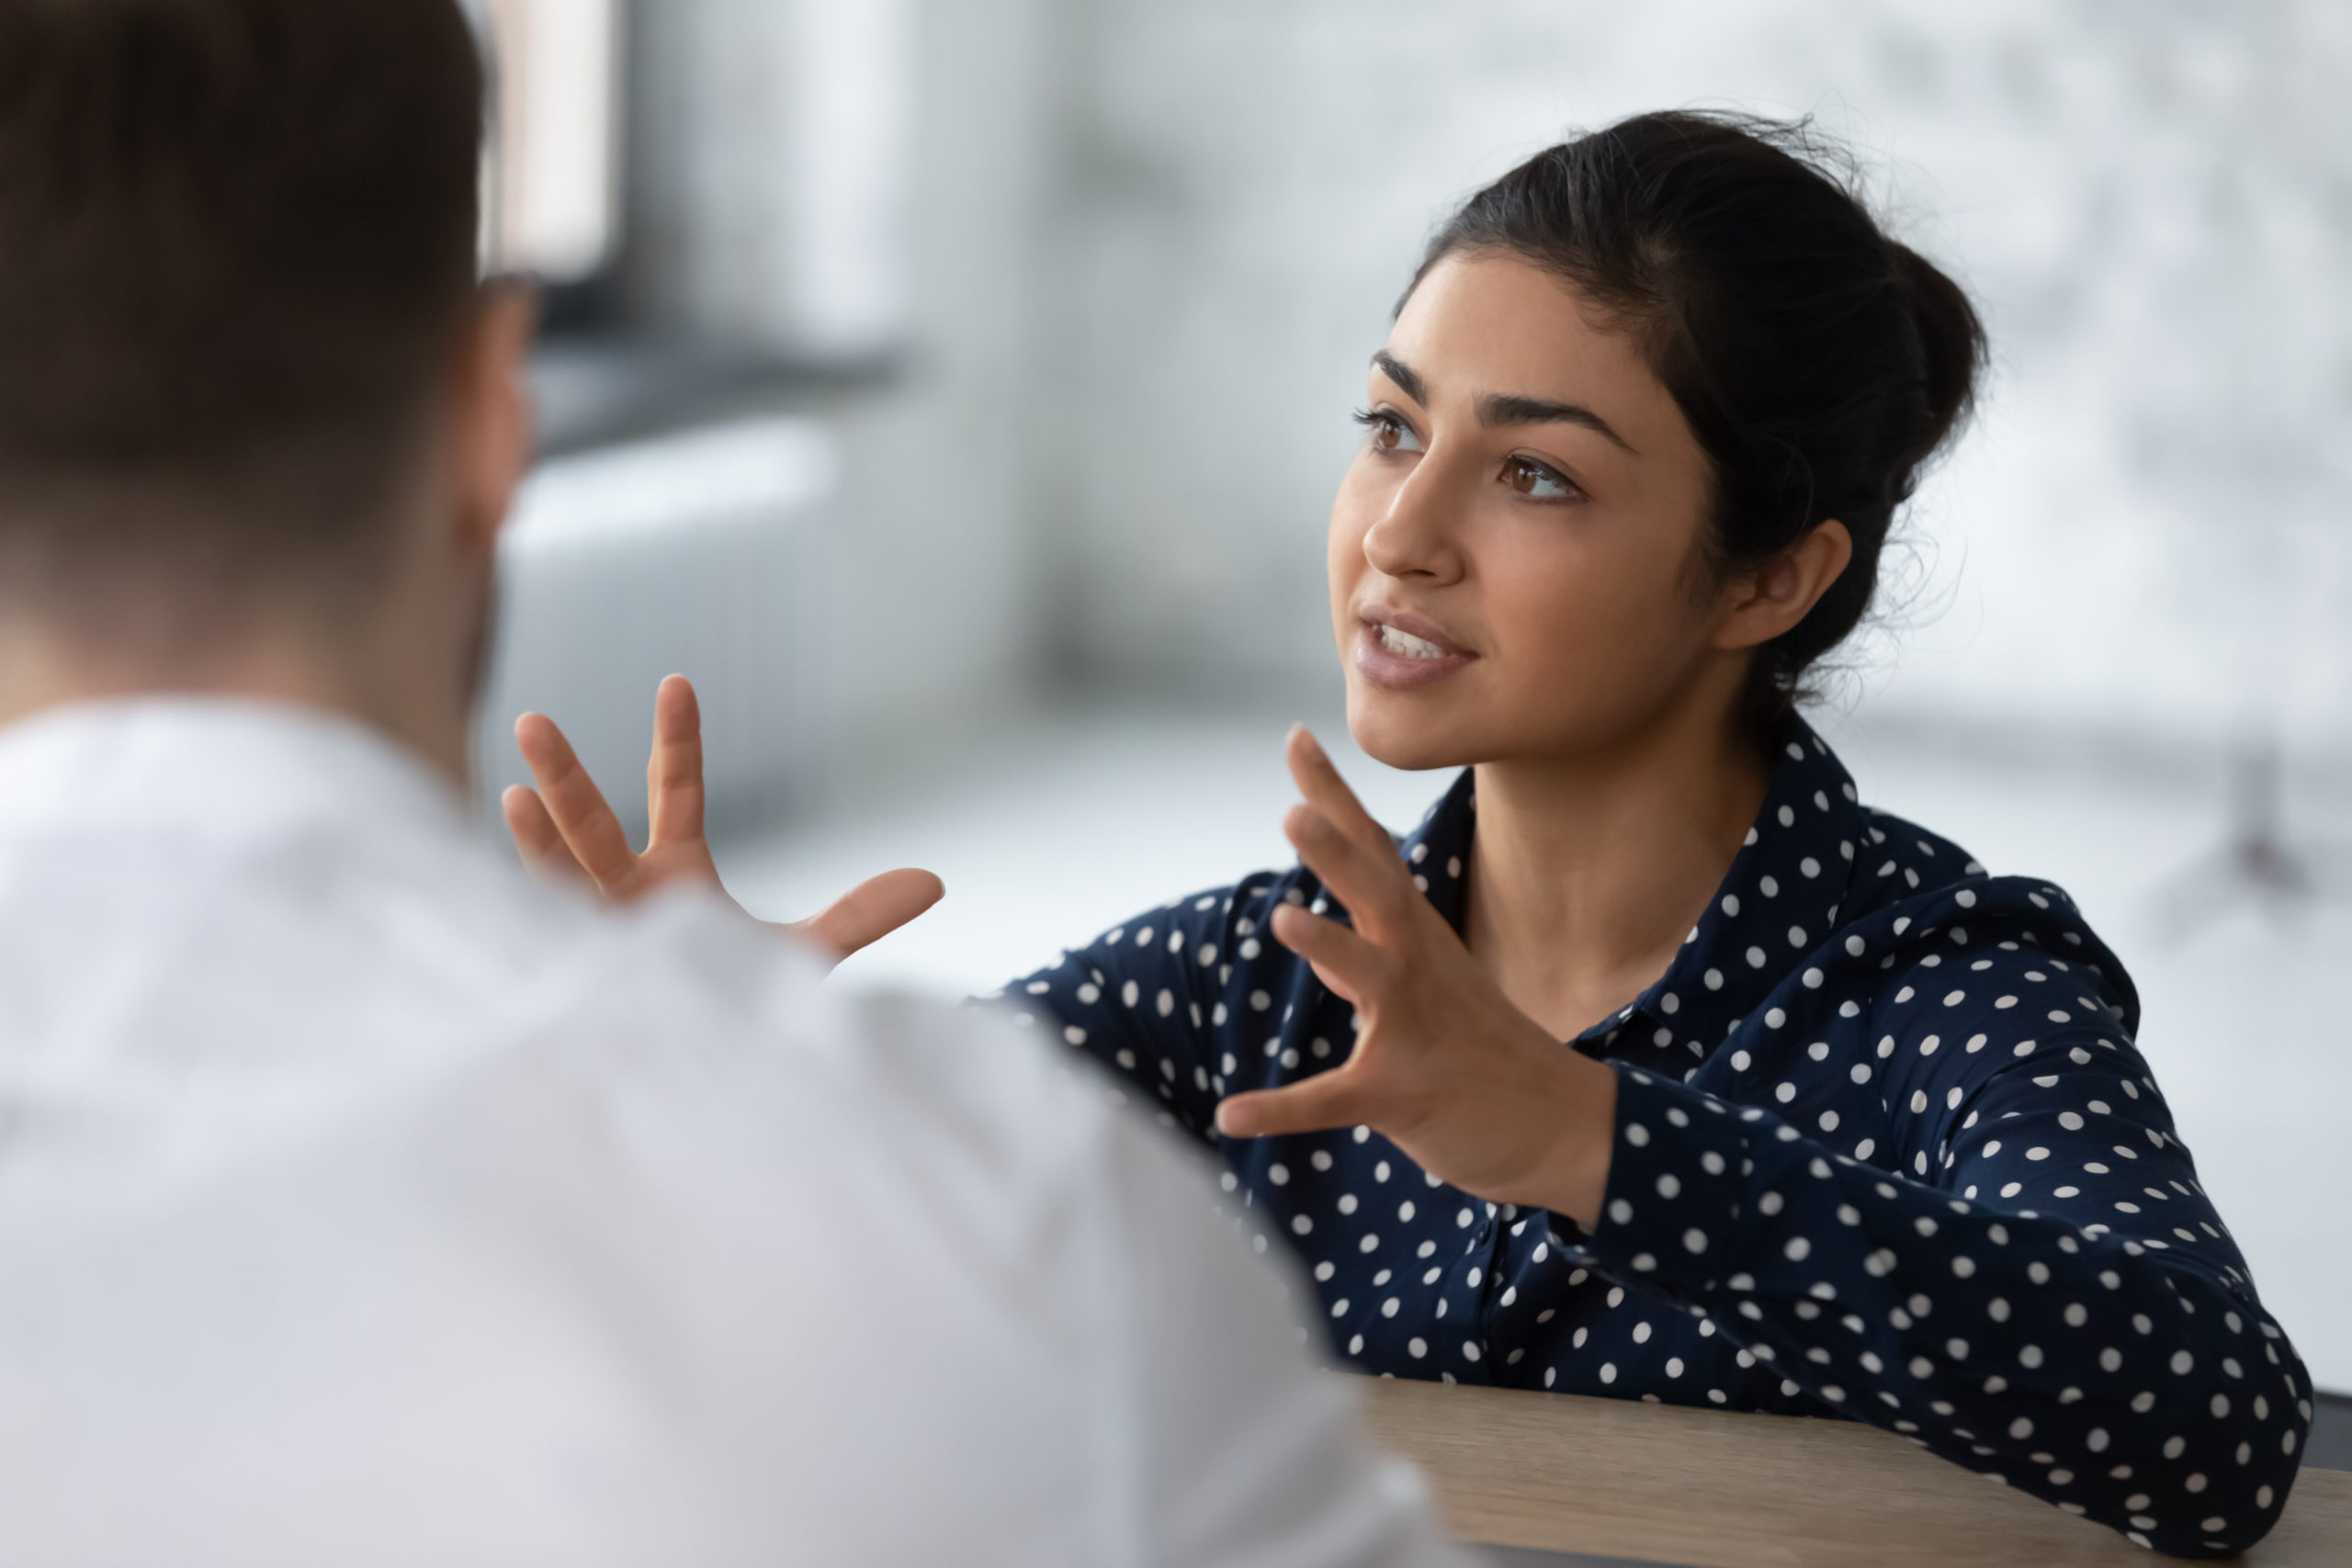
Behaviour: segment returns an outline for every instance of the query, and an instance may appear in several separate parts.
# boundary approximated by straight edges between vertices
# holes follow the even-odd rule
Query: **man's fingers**
[[[543,715],[526,713],[515,723],[516,742],[535,778],[539,797],[560,836],[582,868],[608,892],[626,886],[636,860],[617,818],[555,724]]]
[[[1272,933],[1283,945],[1309,961],[1322,983],[1351,1004],[1361,1006],[1387,976],[1390,960],[1380,948],[1341,924],[1285,904],[1276,908],[1272,921]]]
[[[662,680],[657,691],[653,742],[648,768],[649,847],[699,840],[703,836],[706,792],[697,697],[690,682],[675,673]]]
[[[1375,942],[1393,944],[1404,935],[1411,918],[1410,902],[1419,898],[1402,864],[1388,846],[1374,850],[1349,837],[1315,807],[1295,805],[1284,815],[1283,830],[1306,866],[1353,916],[1359,928]]]
[[[938,902],[945,891],[941,879],[926,870],[906,868],[886,873],[859,885],[820,913],[788,928],[844,958],[911,921]]]
[[[1285,740],[1285,760],[1301,795],[1353,841],[1393,859],[1396,846],[1385,829],[1365,809],[1313,735],[1302,725],[1295,725]]]
[[[1219,1133],[1227,1137],[1252,1138],[1309,1133],[1371,1122],[1362,1084],[1354,1069],[1343,1066],[1277,1089],[1250,1091],[1227,1098],[1217,1107],[1216,1122]]]
[[[571,886],[585,886],[589,880],[566,844],[537,793],[526,786],[517,785],[507,788],[501,796],[502,810],[526,870],[542,880]]]

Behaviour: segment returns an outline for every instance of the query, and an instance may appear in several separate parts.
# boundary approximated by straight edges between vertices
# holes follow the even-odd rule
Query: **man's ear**
[[[490,553],[536,450],[537,428],[527,375],[528,356],[537,324],[538,304],[536,293],[523,283],[499,280],[481,288],[454,345],[449,454],[462,549]]]
[[[1844,571],[1854,555],[1850,535],[1841,523],[1832,520],[1816,525],[1803,540],[1747,575],[1736,578],[1726,586],[1713,647],[1727,651],[1761,646],[1797,626]]]

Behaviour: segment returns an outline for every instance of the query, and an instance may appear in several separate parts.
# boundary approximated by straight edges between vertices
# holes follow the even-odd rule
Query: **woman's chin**
[[[1440,705],[1382,690],[1356,677],[1349,682],[1348,728],[1357,746],[1378,763],[1403,771],[1423,771],[1464,765],[1478,760],[1465,751],[1458,717],[1447,715]]]

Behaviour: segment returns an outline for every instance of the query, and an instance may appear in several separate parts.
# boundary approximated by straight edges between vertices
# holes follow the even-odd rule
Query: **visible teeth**
[[[1411,659],[1432,660],[1447,657],[1446,650],[1435,643],[1403,632],[1393,626],[1382,626],[1379,629],[1381,645],[1390,652]]]

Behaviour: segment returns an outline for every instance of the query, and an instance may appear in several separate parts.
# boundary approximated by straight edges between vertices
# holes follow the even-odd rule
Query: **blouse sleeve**
[[[1704,1317],[1788,1381],[1853,1417],[1894,1429],[1941,1456],[2125,1532],[2139,1544],[2184,1557],[2232,1553],[2259,1539],[2278,1517],[2309,1427],[2311,1383],[2290,1342],[2260,1304],[2142,1060],[2098,989],[2095,973],[2075,965],[2059,1007],[2017,1012],[2024,986],[1971,985],[1972,1002],[1923,969],[1899,995],[1930,992],[1909,1023],[1890,1017],[1856,1083],[1875,1074],[1904,1137],[1891,1155],[1902,1176],[1832,1150],[1785,1120],[1621,1064],[1614,1161],[1591,1256],[1619,1279]]]
[[[1234,1067],[1218,1056],[1216,1042],[1232,1006],[1221,994],[1232,979],[1236,950],[1259,938],[1250,908],[1262,900],[1264,890],[1247,886],[1202,892],[1144,913],[1062,956],[1059,962],[1006,987],[1001,997],[1017,1024],[1052,1030],[1161,1104],[1165,1117],[1205,1142],[1213,1136],[1215,1109]]]

